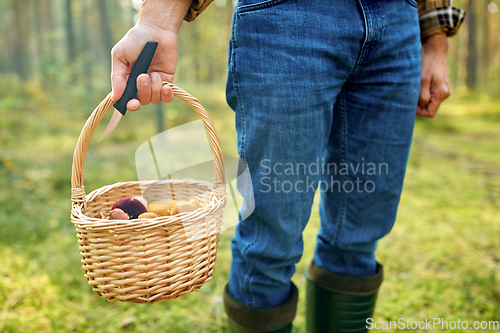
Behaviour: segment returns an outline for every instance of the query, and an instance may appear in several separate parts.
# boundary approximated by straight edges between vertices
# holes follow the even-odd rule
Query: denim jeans
[[[229,55],[229,69],[226,92],[228,103],[235,112],[239,155],[247,162],[251,174],[255,199],[255,211],[237,225],[231,247],[233,256],[228,286],[230,293],[238,300],[251,306],[262,307],[277,305],[286,301],[290,291],[290,281],[303,250],[302,233],[309,219],[316,190],[321,191],[320,210],[320,225],[313,263],[328,271],[361,275],[373,275],[376,268],[375,252],[377,241],[389,232],[394,224],[411,144],[420,85],[421,47],[416,0],[346,0],[324,1],[298,0],[239,0],[233,16]]]

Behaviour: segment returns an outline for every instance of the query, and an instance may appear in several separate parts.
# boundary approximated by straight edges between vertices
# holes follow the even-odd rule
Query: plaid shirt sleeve
[[[213,1],[214,0],[193,0],[193,2],[189,10],[184,19],[188,22],[191,22],[205,10]]]
[[[418,11],[420,23],[421,35],[421,39],[423,40],[428,37],[438,33],[445,32],[448,36],[452,36],[456,34],[465,17],[465,11],[461,9],[453,7],[453,0],[417,0],[418,4]]]

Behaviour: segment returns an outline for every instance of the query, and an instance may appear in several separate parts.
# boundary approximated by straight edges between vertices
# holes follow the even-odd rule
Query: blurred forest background
[[[77,83],[85,88],[84,93],[89,95],[109,86],[110,49],[128,30],[134,23],[142,0],[19,0],[15,1],[1,0],[0,5],[0,42],[3,46],[0,52],[0,74],[15,74],[23,81],[34,81],[42,84],[46,90]],[[454,5],[467,10],[467,19],[459,34],[451,40],[449,54],[450,76],[452,88],[486,91],[490,91],[500,84],[500,23],[498,9],[499,3],[489,0],[478,0],[474,1],[456,0]],[[196,24],[184,24],[180,32],[178,76],[180,80],[185,78],[202,83],[220,82],[225,78],[227,42],[230,32],[231,15],[235,4],[230,0],[217,0]]]
[[[110,50],[135,22],[141,1],[119,0],[0,0],[0,332],[227,332],[221,297],[227,278],[231,256],[229,246],[233,229],[223,231],[213,279],[199,291],[174,301],[147,306],[122,303],[109,303],[92,292],[83,275],[74,227],[70,221],[70,183],[72,155],[79,133],[91,111],[110,91]],[[447,320],[492,321],[500,319],[500,78],[500,0],[455,0],[454,5],[467,10],[466,19],[458,35],[450,39],[448,63],[453,96],[443,104],[436,119],[418,119],[396,228],[379,244],[378,258],[385,266],[387,276],[380,293],[375,320],[442,318]],[[194,23],[182,24],[179,40],[179,59],[175,83],[202,101],[215,123],[226,156],[237,156],[233,113],[225,103],[224,89],[227,66],[227,47],[234,4],[228,0],[216,0]],[[87,193],[104,185],[136,179],[134,153],[141,143],[159,131],[196,119],[195,113],[183,103],[175,101],[167,105],[143,107],[140,112],[127,114],[110,137],[98,144],[93,137],[87,153],[84,181]],[[319,222],[316,199],[310,222],[304,233],[305,251],[293,279],[300,289],[299,309],[295,322],[296,332],[305,332],[304,311],[305,280],[303,272],[311,258]],[[99,137],[110,118],[108,114],[96,131]]]
[[[65,87],[78,86],[80,94],[88,96],[109,90],[110,50],[135,22],[142,0],[27,0],[9,1],[1,0],[0,5],[0,42],[3,47],[0,53],[0,73],[16,75],[23,82],[35,82],[48,91]],[[205,84],[223,81],[226,75],[228,38],[230,33],[231,16],[234,6],[229,0],[217,0],[203,18],[195,24],[185,24],[181,27],[179,48],[178,79],[182,81],[186,79]]]

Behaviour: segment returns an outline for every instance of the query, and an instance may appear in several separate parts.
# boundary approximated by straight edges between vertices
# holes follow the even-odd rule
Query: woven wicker
[[[110,301],[123,301],[149,304],[161,301],[174,299],[201,288],[212,276],[222,221],[222,211],[226,201],[224,167],[220,143],[212,122],[200,102],[186,92],[170,83],[162,83],[171,86],[175,96],[189,104],[202,119],[213,153],[215,169],[215,177],[212,183],[188,179],[144,182],[124,182],[102,187],[85,196],[83,182],[84,161],[88,144],[95,129],[113,103],[110,94],[98,105],[85,124],[81,133],[74,153],[72,171],[72,206],[71,219],[76,228],[85,276],[95,292]],[[114,202],[121,198],[141,195],[141,189],[154,184],[147,192],[150,202],[170,196],[175,188],[175,200],[181,201],[195,198],[206,208],[200,208],[192,212],[151,219],[119,220],[107,220],[98,217],[100,212],[109,211]]]

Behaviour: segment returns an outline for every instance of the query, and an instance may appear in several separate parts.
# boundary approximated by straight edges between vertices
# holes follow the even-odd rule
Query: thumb
[[[112,62],[112,71],[111,75],[112,91],[112,100],[115,101],[119,100],[125,90],[126,85],[127,81],[127,74],[128,64],[126,60],[122,58],[123,53],[115,47],[111,50]]]
[[[429,103],[431,99],[431,93],[430,89],[431,83],[431,78],[428,76],[422,76],[421,79],[421,83],[419,96],[418,105],[425,108]]]

